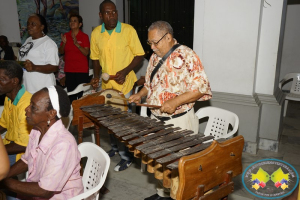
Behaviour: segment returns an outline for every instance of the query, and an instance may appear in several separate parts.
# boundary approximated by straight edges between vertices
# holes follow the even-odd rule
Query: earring
[[[47,122],[47,126],[49,127],[50,121],[49,119]]]

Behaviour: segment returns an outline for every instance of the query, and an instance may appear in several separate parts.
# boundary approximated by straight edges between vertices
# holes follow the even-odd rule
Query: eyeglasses
[[[157,46],[160,41],[168,34],[168,33],[169,32],[165,33],[163,37],[159,40],[156,42],[152,42],[152,43],[147,40],[147,44],[151,46],[152,46],[152,44],[155,46]]]

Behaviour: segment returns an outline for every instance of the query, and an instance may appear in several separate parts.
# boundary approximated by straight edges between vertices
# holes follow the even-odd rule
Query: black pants
[[[65,72],[65,75],[66,79],[65,84],[67,88],[67,91],[70,92],[74,90],[79,84],[84,83],[88,83],[90,82],[89,78],[89,74],[87,73],[77,73]],[[69,97],[71,104],[73,100],[76,100],[82,97],[83,93],[84,92],[82,92],[72,95],[69,96]]]

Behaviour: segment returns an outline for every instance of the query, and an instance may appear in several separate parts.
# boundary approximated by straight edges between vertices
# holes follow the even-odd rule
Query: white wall
[[[260,14],[261,0],[243,0],[245,1],[235,0],[228,1],[220,0],[196,0],[195,6],[194,39],[194,49],[199,55],[203,63],[206,72],[210,81],[212,90],[214,91],[248,95],[252,95],[254,91],[255,77],[255,70]]]
[[[92,27],[95,27],[101,24],[101,21],[99,17],[99,6],[102,1],[103,3],[103,0],[88,0],[88,2],[85,0],[79,0],[79,14],[82,16],[83,20],[83,32],[89,35],[90,38],[90,36],[92,31]]]
[[[271,0],[267,2],[271,5],[264,3],[262,14],[262,19],[261,24],[260,37],[258,49],[257,67],[256,78],[256,83],[255,92],[257,93],[273,95],[274,91],[274,86],[276,74],[277,59],[279,52],[280,33],[281,25],[281,21],[284,1]]]
[[[283,78],[285,74],[295,72],[300,72],[300,21],[299,23],[300,15],[300,5],[288,5],[287,10],[286,22],[285,27],[284,37],[283,48],[281,64],[281,68],[279,80]]]
[[[21,42],[20,37],[19,24],[17,12],[17,5],[16,0],[0,0],[0,35],[4,35],[8,37],[9,42]]]

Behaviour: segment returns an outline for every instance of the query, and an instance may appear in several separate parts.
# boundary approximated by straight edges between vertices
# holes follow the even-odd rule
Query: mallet
[[[161,108],[161,106],[153,105],[144,104],[136,103],[132,102],[131,104],[138,106],[143,106],[153,108]],[[106,94],[107,99],[108,98],[121,99],[121,100],[130,101],[130,99],[121,97],[113,96],[110,94]]]
[[[117,76],[115,75],[110,75],[107,73],[102,73],[101,76],[101,78],[105,81],[111,80],[115,78]],[[90,83],[86,83],[82,86],[86,86],[91,85],[93,84],[91,81]]]

